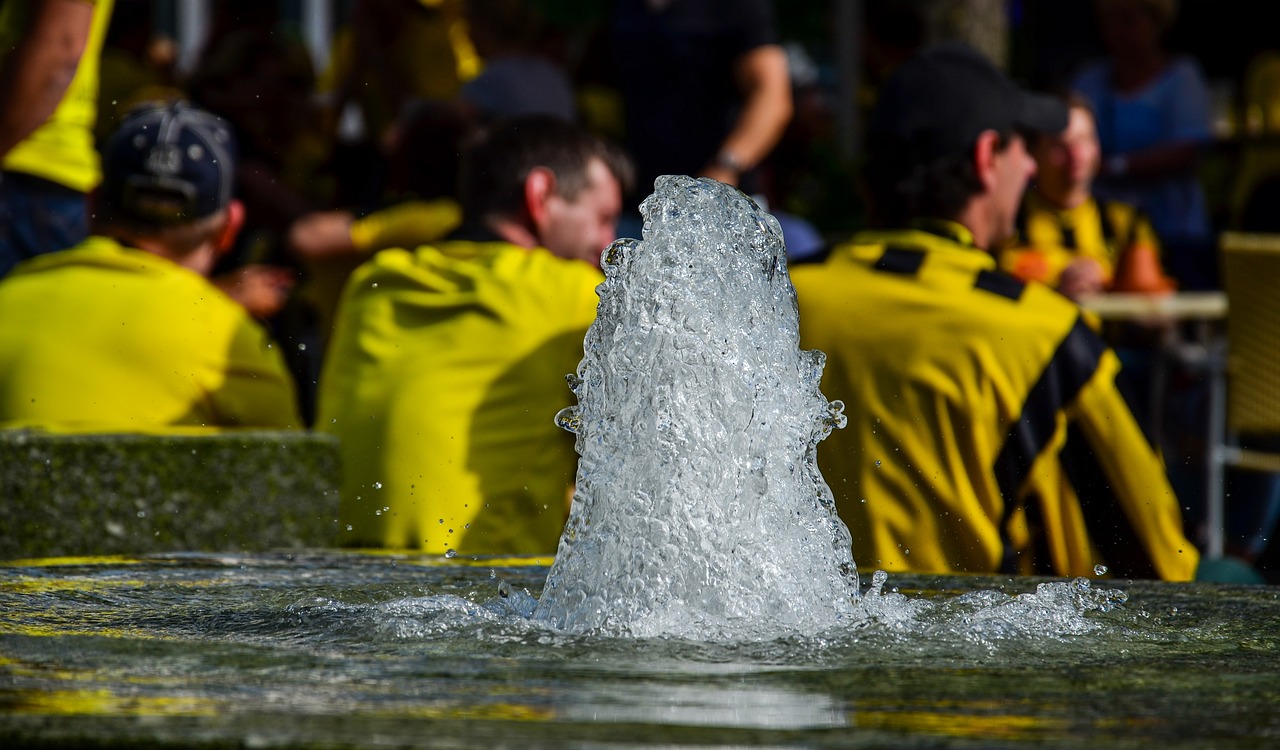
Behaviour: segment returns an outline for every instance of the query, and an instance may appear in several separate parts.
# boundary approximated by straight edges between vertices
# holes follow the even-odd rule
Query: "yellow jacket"
[[[1197,551],[1184,536],[1179,508],[1162,466],[1116,386],[1119,360],[1081,319],[1078,307],[1040,283],[1024,284],[998,271],[993,257],[970,244],[964,228],[949,224],[925,231],[868,232],[835,249],[826,264],[793,268],[800,314],[801,346],[825,351],[829,357],[821,384],[825,397],[845,401],[849,424],[818,445],[819,465],[853,534],[855,559],[863,566],[895,571],[1093,575],[1097,564],[1119,575],[1190,581],[1198,563]]]
[[[19,264],[0,285],[0,427],[32,427],[71,432],[150,432],[197,431],[229,427],[302,428],[292,380],[279,350],[262,327],[204,277],[165,259],[96,235],[80,245]]]
[[[74,76],[62,100],[49,119],[9,152],[3,160],[3,169],[33,175],[87,194],[101,179],[100,163],[94,140],[99,82],[100,55],[115,0],[83,0],[96,6],[87,43]],[[31,4],[27,2],[8,2],[0,12],[0,55],[11,50],[26,27]]]
[[[556,411],[574,402],[565,378],[581,361],[583,338],[595,315],[601,272],[583,262],[560,259],[544,249],[525,249],[503,242],[451,241],[412,250],[384,249],[355,271],[346,287],[321,377],[317,428],[340,437],[344,477],[340,504],[341,542],[348,545],[416,549],[436,553],[555,553],[577,464],[572,435],[554,425]]]

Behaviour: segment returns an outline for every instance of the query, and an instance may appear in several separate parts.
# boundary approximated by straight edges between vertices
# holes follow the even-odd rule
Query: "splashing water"
[[[644,637],[666,635],[695,639],[762,638],[828,629],[853,615],[858,588],[849,532],[837,516],[831,494],[816,465],[816,444],[845,422],[840,402],[829,403],[817,388],[826,357],[820,351],[799,351],[797,312],[779,223],[741,192],[712,180],[666,175],[642,205],[644,241],[619,240],[605,251],[598,317],[586,336],[584,360],[569,379],[579,404],[557,414],[557,422],[574,432],[580,457],[573,508],[534,618],[565,631]]]

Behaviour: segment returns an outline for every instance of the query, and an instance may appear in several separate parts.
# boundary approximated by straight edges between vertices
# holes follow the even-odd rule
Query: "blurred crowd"
[[[802,319],[844,320],[875,314],[824,295],[839,273],[814,276],[876,246],[876,258],[909,276],[954,244],[980,250],[994,273],[1036,293],[994,287],[1065,329],[1025,334],[1027,347],[1045,346],[1045,372],[1064,366],[1052,347],[1095,347],[1093,338],[1072,328],[1077,302],[1097,293],[1217,289],[1216,223],[1200,175],[1215,134],[1213,92],[1198,60],[1165,47],[1178,10],[1175,0],[1096,0],[1102,54],[1040,91],[1041,117],[1011,111],[1005,124],[973,116],[974,133],[964,132],[967,105],[1005,112],[1013,85],[964,54],[920,57],[933,46],[922,3],[867,2],[861,106],[871,128],[864,160],[850,160],[837,146],[830,87],[803,46],[783,43],[771,0],[618,0],[605,4],[520,0],[357,0],[346,4],[324,68],[281,19],[280,4],[249,0],[212,3],[206,40],[187,69],[145,0],[0,0],[0,277],[0,422],[0,426],[88,430],[274,427],[332,431],[344,441],[344,544],[485,552],[553,552],[573,480],[571,440],[526,407],[566,399],[561,378],[576,367],[602,251],[612,237],[640,235],[639,204],[662,173],[705,176],[741,188],[778,217],[798,281]],[[1149,370],[1168,331],[1133,325],[1097,331],[1097,351],[1080,386],[1094,406],[1053,405],[1061,423],[1013,463],[1088,447],[1087,471],[1107,476],[1107,518],[1124,516],[1132,538],[1102,539],[1079,514],[1104,512],[1086,497],[1095,483],[1067,471],[1017,487],[1003,474],[964,490],[916,481],[848,467],[849,457],[887,446],[855,425],[825,445],[823,468],[870,493],[910,500],[886,518],[837,490],[836,504],[882,568],[1079,574],[1101,555],[1117,565],[1140,539],[1148,554],[1129,573],[1186,580],[1196,572],[1178,501],[1159,463],[1169,440],[1140,434],[1152,417],[1094,379]],[[830,376],[823,391],[879,424],[926,419],[944,439],[901,451],[949,457],[938,471],[974,474],[973,462],[1011,462],[931,412],[884,414],[878,397]],[[182,300],[206,293],[158,267],[136,287],[95,280],[85,268],[148,269],[134,249],[197,272],[237,306],[209,303],[203,340],[142,332],[145,321],[184,319]],[[124,410],[98,411],[111,392],[79,388],[74,399],[37,380],[52,368],[86,369],[76,353],[106,342],[132,357],[97,373],[123,395]],[[1280,483],[1250,484],[1256,503],[1234,527],[1232,555],[1261,566],[1280,505]],[[886,93],[944,100],[942,78],[902,84],[905,64],[974,70],[961,89],[972,100],[947,113],[886,101]],[[819,326],[801,335],[842,362],[896,349],[910,329],[883,340]],[[1238,227],[1266,229],[1272,176],[1264,153],[1235,202]],[[970,320],[969,340],[991,323],[982,300],[920,320],[940,349],[940,320]],[[194,397],[155,382],[127,385],[132,369],[169,367],[200,380]],[[906,354],[865,375],[925,390]],[[849,238],[853,229],[919,228],[920,219],[944,220],[951,229],[908,235]],[[954,174],[928,162],[956,142],[977,170]],[[985,403],[964,418],[991,421],[992,441],[1011,430],[1004,408]],[[922,515],[992,515],[991,527],[922,523]],[[1033,405],[1039,369],[1000,382]],[[117,339],[98,330],[129,306],[138,326]],[[1008,350],[986,364],[1015,371],[1027,357]],[[927,533],[977,535],[979,542],[929,544]],[[1181,397],[1196,404],[1204,381],[1187,375]],[[1200,434],[1199,413],[1163,425]],[[1169,512],[1141,510],[1156,485]],[[1135,429],[1118,437],[1097,426],[1132,419]],[[888,291],[884,309],[920,310]],[[1026,158],[997,165],[1014,139]],[[1003,141],[986,143],[977,134],[1004,124]],[[187,368],[203,345],[219,356]],[[846,284],[873,284],[854,271]]]

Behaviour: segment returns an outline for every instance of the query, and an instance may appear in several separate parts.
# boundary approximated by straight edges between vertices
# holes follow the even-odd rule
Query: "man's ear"
[[[531,219],[533,227],[540,237],[547,220],[547,205],[550,198],[555,195],[557,185],[555,173],[547,167],[536,167],[531,170],[524,183],[524,199],[526,211]]]
[[[974,146],[973,155],[976,174],[979,180],[988,191],[993,190],[995,183],[995,162],[1000,150],[1001,138],[998,132],[994,130],[984,130],[978,137]]]
[[[228,204],[226,210],[226,223],[215,239],[215,249],[218,255],[226,254],[232,248],[237,237],[245,222],[245,208],[242,202],[237,199],[232,199]]]

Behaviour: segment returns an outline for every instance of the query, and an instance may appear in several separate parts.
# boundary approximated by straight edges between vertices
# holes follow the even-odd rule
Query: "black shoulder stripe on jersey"
[[[1135,578],[1158,578],[1154,564],[1141,543],[1139,535],[1112,490],[1111,482],[1082,431],[1074,426],[1068,429],[1067,443],[1061,455],[1061,461],[1068,479],[1075,489],[1090,538],[1102,554],[1112,573],[1118,577]]]
[[[1003,272],[987,270],[981,270],[975,280],[974,287],[1006,298],[1015,301],[1020,298],[1025,288],[1025,283]]]
[[[1024,507],[1026,524],[1030,533],[1031,545],[1030,551],[1032,572],[1036,575],[1050,576],[1055,574],[1047,537],[1044,531],[1044,524],[1040,497],[1032,496],[1026,499]],[[1000,536],[1003,549],[1000,573],[1014,575],[1021,573],[1023,569],[1018,558],[1021,553],[1014,550],[1011,543],[1010,526],[1014,512],[1019,506],[1011,502],[1006,504],[1000,527]]]
[[[1032,463],[1048,443],[1055,430],[1057,413],[1071,403],[1096,370],[1106,345],[1078,316],[1075,323],[1061,343],[1024,402],[1020,419],[1011,427],[993,467],[1001,492],[1007,503],[1014,500],[1028,473]]]
[[[892,245],[887,247],[873,267],[877,270],[906,275],[913,275],[917,273],[925,258],[926,253],[920,249]]]

